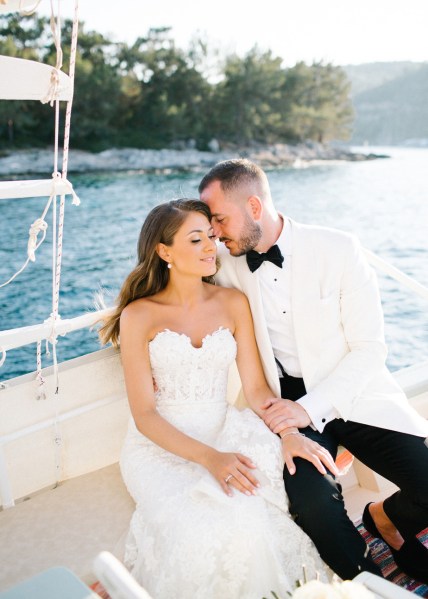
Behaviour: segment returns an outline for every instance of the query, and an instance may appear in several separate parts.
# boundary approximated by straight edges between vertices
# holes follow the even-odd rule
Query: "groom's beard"
[[[231,241],[238,247],[227,247],[231,255],[237,257],[245,254],[256,247],[262,236],[262,231],[260,225],[254,221],[246,214],[241,234],[238,240],[231,240],[226,237],[221,237],[220,241]]]

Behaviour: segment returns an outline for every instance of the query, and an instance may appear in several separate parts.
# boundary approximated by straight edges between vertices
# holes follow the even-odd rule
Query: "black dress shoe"
[[[363,525],[371,535],[380,539],[388,546],[398,567],[406,574],[419,582],[428,583],[428,550],[420,543],[416,537],[406,540],[398,550],[393,548],[387,543],[378,530],[369,510],[370,503],[365,506],[362,518]]]

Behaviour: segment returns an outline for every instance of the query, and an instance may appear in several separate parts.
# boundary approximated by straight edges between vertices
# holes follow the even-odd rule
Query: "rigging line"
[[[46,394],[44,388],[46,382],[42,374],[42,365],[41,360],[42,342],[37,340],[36,359],[36,370],[37,374],[36,379],[38,382],[38,387],[36,393],[36,400],[42,400],[46,399]]]
[[[79,1],[75,0],[75,9],[73,21],[70,53],[69,76],[70,82],[71,80],[72,90],[71,97],[66,106],[66,110],[64,130],[64,142],[63,153],[62,174],[63,178],[67,178],[68,166],[68,159],[69,147],[70,131],[71,115],[74,91],[74,86],[75,70],[77,47],[78,28],[79,24],[78,15]]]
[[[52,194],[50,197],[40,218],[38,219],[30,226],[27,252],[28,256],[22,267],[7,281],[1,284],[0,287],[1,288],[7,285],[20,275],[27,266],[30,261],[35,261],[35,253],[40,246],[44,242],[46,235],[47,225],[44,219],[47,213],[51,203],[55,195],[55,187]],[[39,231],[43,231],[42,239],[37,244],[37,235]]]
[[[63,54],[61,46],[61,32],[60,28],[59,5],[58,6],[57,22],[55,19],[53,4],[53,0],[51,0],[51,10],[50,25],[56,49],[56,65],[52,68],[49,88],[45,96],[41,101],[43,103],[49,103],[52,107],[58,95],[59,81],[59,73],[62,67],[63,61]]]
[[[55,412],[54,416],[55,470],[56,485],[58,485],[61,478],[61,468],[62,464],[61,453],[62,439],[59,418],[59,372],[57,354],[57,342],[58,336],[56,330],[56,324],[59,317],[59,292],[61,268],[62,244],[63,235],[64,217],[65,195],[61,195],[61,205],[60,218],[57,224],[57,197],[55,197],[53,204],[53,229],[52,270],[52,327],[50,340],[52,347],[53,369],[55,389],[54,394],[54,402]],[[59,115],[60,103],[58,97],[55,101],[55,134],[54,177],[61,176],[58,172],[59,140]],[[57,69],[62,67],[61,29],[60,6],[60,0],[57,1],[57,14],[56,31],[54,31],[55,41],[57,49]],[[55,24],[53,9],[53,0],[51,0],[51,16],[52,24]],[[39,384],[43,385],[42,377]],[[38,374],[41,376],[41,368]]]
[[[58,230],[58,235],[56,249],[57,254],[56,259],[56,266],[55,305],[57,314],[59,303],[59,297],[61,274],[64,223],[65,217],[65,196],[61,194]],[[62,178],[65,179],[67,178],[70,131],[71,115],[73,93],[71,99],[67,102],[64,132],[63,157],[62,168]],[[70,55],[69,78],[74,88],[74,79],[77,45],[78,23],[78,0],[76,0],[72,31]]]
[[[55,252],[56,244],[57,218],[57,197],[55,197],[53,204],[52,216],[53,222],[53,246],[52,259],[53,263],[52,268],[52,312],[51,316],[52,324],[51,334],[49,340],[52,346],[53,372],[55,389],[54,394],[54,440],[55,446],[54,450],[55,462],[55,473],[56,485],[60,482],[61,462],[61,450],[62,440],[59,419],[59,373],[56,348],[57,344],[56,322],[58,317],[58,303],[56,300],[55,287],[56,289],[56,277],[55,266],[56,256]],[[41,374],[41,368],[37,375]]]
[[[36,0],[36,2],[32,9],[26,9],[22,8],[22,0],[20,0],[19,4],[19,8],[18,10],[21,16],[30,16],[35,13],[41,1],[42,0]]]

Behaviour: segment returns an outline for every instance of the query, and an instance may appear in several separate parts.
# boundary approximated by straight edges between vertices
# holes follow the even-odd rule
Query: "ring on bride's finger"
[[[233,479],[233,475],[231,474],[229,474],[224,480],[227,485],[232,477]]]

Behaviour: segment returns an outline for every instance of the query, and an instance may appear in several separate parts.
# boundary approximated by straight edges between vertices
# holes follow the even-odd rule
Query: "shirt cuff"
[[[320,396],[315,391],[311,391],[296,401],[305,409],[308,414],[315,429],[321,432],[328,423],[334,419],[340,417],[339,413],[334,406]]]

